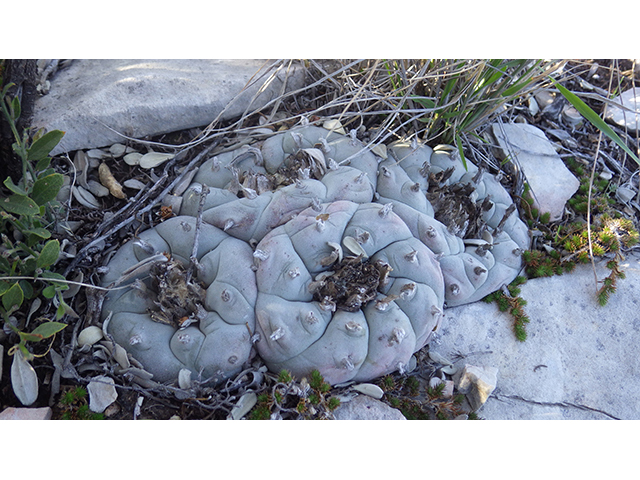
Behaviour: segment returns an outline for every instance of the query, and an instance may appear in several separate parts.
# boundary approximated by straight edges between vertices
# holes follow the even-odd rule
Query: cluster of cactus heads
[[[159,381],[173,381],[183,368],[205,381],[219,381],[240,371],[255,350],[274,373],[286,369],[299,378],[317,368],[328,382],[366,381],[407,367],[413,353],[427,344],[442,321],[444,308],[476,301],[514,280],[522,265],[521,253],[529,247],[528,228],[518,217],[509,194],[493,176],[468,163],[466,169],[454,149],[400,141],[389,145],[383,159],[365,148],[353,132],[347,136],[317,126],[304,126],[274,135],[263,142],[218,155],[203,163],[183,197],[179,216],[165,221],[121,247],[110,262],[102,284],[131,285],[131,289],[111,291],[102,309],[108,332]],[[199,224],[201,229],[195,257],[192,252]],[[183,266],[184,283],[177,280],[178,263]],[[167,293],[179,287],[185,295]],[[170,303],[183,304],[174,312]]]

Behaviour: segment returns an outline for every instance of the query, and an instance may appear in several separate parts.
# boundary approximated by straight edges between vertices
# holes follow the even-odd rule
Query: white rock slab
[[[279,72],[270,84],[254,99],[269,75],[260,78],[270,61],[246,59],[242,60],[191,60],[185,59],[163,60],[74,60],[70,66],[58,72],[52,80],[50,93],[36,100],[32,125],[50,130],[57,129],[67,132],[52,154],[83,149],[108,146],[123,141],[122,137],[107,127],[131,137],[138,138],[208,125],[227,107],[220,120],[228,120],[240,116],[248,107],[251,111],[264,105],[281,93],[285,72]],[[301,88],[303,80],[302,69],[295,69],[287,81],[287,90]],[[251,81],[255,74],[256,83]]]
[[[539,209],[541,213],[550,212],[552,221],[562,217],[567,200],[573,196],[578,189],[580,184],[578,179],[569,171],[542,130],[532,125],[526,124],[496,124],[492,125],[493,133],[497,140],[500,147],[498,154],[503,159],[508,157],[514,159],[521,168],[531,189],[534,200],[534,207]]]
[[[458,362],[498,368],[497,387],[479,411],[480,417],[491,420],[518,419],[640,419],[640,357],[637,352],[640,333],[640,256],[629,257],[622,265],[627,277],[619,281],[618,288],[604,308],[596,302],[594,275],[590,265],[579,265],[575,272],[558,277],[530,280],[522,286],[522,297],[529,302],[525,308],[530,320],[526,327],[528,336],[525,342],[519,342],[514,338],[511,316],[498,311],[496,305],[480,302],[446,310],[441,334],[431,348],[449,359],[456,353],[473,354]],[[600,263],[597,269],[600,281],[606,276],[608,270]]]
[[[605,110],[604,119],[633,131],[637,131],[640,127],[640,88],[634,89],[629,89],[613,99],[611,101],[631,110],[631,111],[609,105],[605,105]]]

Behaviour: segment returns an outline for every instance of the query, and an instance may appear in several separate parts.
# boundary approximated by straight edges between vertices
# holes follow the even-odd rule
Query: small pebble
[[[0,413],[0,420],[50,420],[52,417],[52,410],[50,407],[36,408],[19,408],[9,407]]]

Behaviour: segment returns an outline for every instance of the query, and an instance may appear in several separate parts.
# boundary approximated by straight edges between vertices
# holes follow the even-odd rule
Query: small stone
[[[104,412],[105,417],[112,417],[120,413],[121,408],[117,403],[113,403],[107,407]]]
[[[117,400],[118,395],[114,385],[114,381],[112,378],[104,376],[96,376],[89,384],[87,388],[90,400],[89,406],[90,410],[96,413],[103,413],[107,407]]]
[[[497,375],[498,369],[494,367],[479,367],[466,364],[461,372],[453,378],[456,383],[458,391],[466,395],[469,403],[473,411],[478,410],[486,401],[497,385]]]
[[[608,121],[631,130],[637,131],[640,127],[640,89],[635,89],[631,88],[616,97],[611,101],[633,111],[628,111],[609,104],[605,107],[604,119]]]
[[[445,386],[442,392],[442,396],[445,398],[452,398],[454,390],[454,382],[451,380],[446,380],[445,382]]]
[[[9,407],[0,413],[0,420],[50,420],[52,417],[52,410],[50,407],[36,408],[19,408]]]
[[[538,104],[539,110],[543,110],[554,102],[555,98],[555,93],[544,90],[540,90],[535,93],[534,96],[536,103]]]
[[[563,119],[566,123],[572,127],[577,127],[582,124],[583,119],[581,114],[571,105],[565,105],[563,109],[561,114]]]
[[[336,420],[406,420],[399,410],[395,409],[380,401],[366,395],[359,395],[350,401],[341,404],[334,412],[334,416]]]

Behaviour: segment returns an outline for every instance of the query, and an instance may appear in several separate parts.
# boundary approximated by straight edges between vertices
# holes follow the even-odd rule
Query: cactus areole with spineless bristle
[[[521,252],[529,247],[528,229],[518,216],[510,196],[497,179],[468,162],[466,170],[453,147],[432,147],[416,142],[395,142],[387,147],[385,158],[373,154],[353,135],[342,135],[316,126],[303,126],[210,158],[199,169],[182,198],[179,215],[145,231],[119,249],[109,263],[102,284],[130,285],[130,289],[114,290],[105,298],[102,313],[109,334],[161,382],[173,382],[184,368],[203,381],[219,382],[243,370],[255,350],[273,373],[285,368],[300,379],[316,368],[330,384],[369,380],[407,367],[413,354],[428,343],[440,326],[445,308],[477,301],[513,280],[521,267]],[[195,274],[187,274],[197,237]]]

